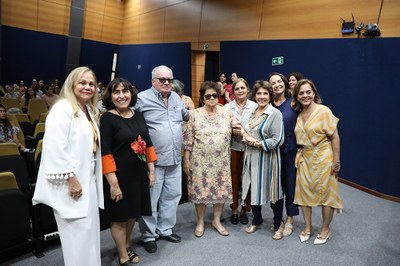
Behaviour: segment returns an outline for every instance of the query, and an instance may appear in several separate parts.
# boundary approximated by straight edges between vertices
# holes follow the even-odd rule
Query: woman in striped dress
[[[318,235],[313,244],[324,244],[331,236],[331,231],[329,227],[332,220],[335,209],[342,210],[342,202],[338,191],[337,174],[340,169],[340,142],[337,127],[339,119],[334,116],[329,108],[320,104],[321,100],[314,84],[311,80],[303,79],[297,83],[294,92],[292,106],[295,110],[300,112],[296,124],[295,131],[297,143],[300,147],[297,153],[295,162],[297,170],[295,197],[294,203],[301,206],[305,223],[304,228],[300,235],[301,242],[307,241],[310,237],[312,229],[311,219],[313,206],[322,206],[322,214],[323,224]]]
[[[251,205],[253,216],[252,224],[246,228],[246,233],[252,233],[262,224],[263,220],[261,213],[262,204],[263,205],[270,201],[274,214],[274,227],[276,231],[272,238],[278,240],[282,238],[283,225],[282,222],[283,204],[282,200],[283,196],[280,177],[281,167],[279,146],[283,144],[284,138],[282,113],[279,110],[272,106],[271,102],[275,99],[271,84],[266,81],[256,81],[252,91],[252,95],[258,105],[250,117],[249,123],[245,125],[243,135],[243,140],[246,145],[244,164],[242,187],[242,199],[244,203],[248,193],[251,195]]]

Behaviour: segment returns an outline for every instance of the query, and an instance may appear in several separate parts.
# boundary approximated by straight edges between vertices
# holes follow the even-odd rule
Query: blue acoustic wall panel
[[[400,38],[362,38],[358,39],[328,39],[306,40],[252,41],[230,41],[221,43],[221,70],[229,72],[239,71],[252,85],[256,79],[266,79],[272,71],[277,71],[286,75],[291,72],[298,71],[314,81],[325,105],[329,106],[335,115],[340,118],[339,127],[339,132],[341,140],[341,159],[342,169],[340,176],[345,179],[384,194],[400,197],[399,161],[400,141],[400,118],[397,106],[400,95],[400,53],[396,52],[400,46]],[[272,66],[271,59],[277,56],[284,56],[284,64],[279,66]]]
[[[120,46],[118,69],[117,68],[118,77],[124,77],[134,84],[138,85],[140,91],[144,90],[151,87],[151,70],[158,65],[166,65],[172,69],[174,74],[174,78],[179,80],[185,84],[185,94],[191,97],[191,72],[190,49],[190,43],[170,43],[168,44],[154,44],[132,45],[124,45]]]
[[[2,79],[4,83],[8,82],[17,83],[20,79],[24,80],[26,85],[30,85],[33,78],[39,79],[43,79],[48,82],[54,79],[64,80],[66,57],[67,37],[59,35],[38,32],[11,27],[3,26],[2,29],[2,73]]]
[[[111,80],[113,57],[114,53],[118,53],[119,49],[119,45],[105,43],[101,42],[86,40],[82,40],[81,54],[80,59],[80,65],[90,67],[94,72],[96,74],[97,80],[103,82],[104,85],[107,85]]]

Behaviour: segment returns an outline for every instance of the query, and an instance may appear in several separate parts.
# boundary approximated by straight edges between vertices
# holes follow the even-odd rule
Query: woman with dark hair
[[[232,84],[229,84],[229,85],[225,87],[225,97],[226,103],[229,103],[234,100],[234,94],[232,88]],[[238,72],[232,72],[231,77],[231,79],[232,83],[236,82],[237,79],[242,77],[241,76]]]
[[[251,196],[251,207],[253,214],[253,219],[251,225],[246,228],[246,233],[253,233],[263,222],[261,211],[263,205],[270,201],[274,216],[274,226],[275,232],[272,238],[276,240],[282,239],[282,232],[283,228],[282,219],[283,204],[282,201],[283,193],[281,187],[280,176],[280,151],[279,147],[284,142],[282,114],[270,103],[274,101],[274,94],[271,85],[266,81],[256,81],[253,87],[252,95],[258,105],[251,115],[248,123],[244,126],[243,141],[246,145],[243,173],[243,186],[242,199],[244,202],[249,192]]]
[[[222,105],[224,105],[226,103],[225,96],[226,87],[232,86],[230,85],[232,84],[228,84],[227,81],[227,74],[223,72],[219,74],[219,82],[218,80],[217,84],[220,84],[221,88],[221,92],[219,96],[218,97],[218,103]]]
[[[185,127],[184,134],[184,170],[188,177],[188,189],[189,199],[195,206],[197,217],[197,223],[194,233],[196,237],[200,237],[204,235],[205,212],[207,204],[213,204],[213,217],[212,226],[221,236],[228,236],[229,232],[221,223],[221,217],[225,203],[232,203],[232,192],[230,162],[230,143],[233,124],[238,122],[229,111],[218,104],[218,97],[220,90],[220,86],[214,82],[206,81],[201,85],[200,92],[200,98],[203,102],[204,106],[191,111],[189,120]]]
[[[288,82],[289,86],[289,89],[292,96],[293,94],[296,83],[300,80],[305,78],[304,77],[301,73],[297,72],[291,72],[287,77]]]
[[[24,113],[26,113],[28,109],[29,101],[30,99],[35,98],[41,98],[39,97],[38,97],[34,89],[30,86],[26,91],[25,93],[21,98],[21,107]]]
[[[54,84],[49,84],[51,85],[46,85],[44,88],[44,93],[42,96],[42,98],[46,103],[47,108],[49,109],[54,105],[58,98],[58,95],[54,94],[54,90],[55,88]]]
[[[139,263],[139,257],[130,247],[131,234],[136,220],[143,216],[151,216],[152,213],[149,188],[153,186],[155,181],[154,170],[154,163],[157,159],[143,115],[139,112],[132,109],[137,100],[137,93],[133,88],[129,81],[118,77],[108,84],[103,104],[108,111],[101,116],[100,123],[100,128],[102,144],[102,158],[103,172],[105,176],[104,189],[105,207],[111,222],[111,233],[118,250],[120,265],[127,265]]]
[[[285,141],[281,148],[281,161],[282,165],[281,170],[281,183],[285,196],[285,205],[287,217],[284,225],[283,236],[287,237],[292,234],[293,230],[294,217],[300,213],[297,205],[293,204],[296,181],[296,169],[294,165],[295,158],[298,147],[296,141],[294,130],[298,113],[291,108],[291,104],[292,98],[289,89],[289,84],[286,78],[280,73],[274,72],[270,74],[269,79],[275,94],[275,99],[272,104],[276,108],[282,113],[284,125]]]
[[[305,224],[300,236],[301,243],[307,241],[312,233],[312,206],[322,206],[322,226],[317,236],[314,241],[314,244],[324,244],[331,236],[330,224],[333,218],[334,210],[340,210],[343,208],[338,186],[337,175],[340,170],[340,141],[337,126],[339,119],[333,115],[332,111],[327,107],[321,104],[321,99],[313,82],[307,79],[302,79],[296,85],[293,96],[292,106],[295,110],[300,112],[295,127],[295,132],[298,144],[301,145],[297,153],[295,163],[297,170],[296,188],[294,202],[301,206],[302,211]]]
[[[20,150],[20,151],[24,151],[25,147],[22,145],[18,139],[17,135],[20,129],[16,126],[11,123],[7,117],[6,109],[5,106],[0,104],[0,143],[7,142],[13,142],[17,144]]]

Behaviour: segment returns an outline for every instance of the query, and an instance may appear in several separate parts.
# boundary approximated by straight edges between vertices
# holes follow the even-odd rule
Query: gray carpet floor
[[[317,207],[313,209],[313,233],[310,243],[300,243],[298,236],[304,224],[301,214],[295,218],[294,233],[290,236],[278,241],[273,240],[269,227],[272,222],[272,210],[267,206],[263,207],[264,225],[253,234],[246,234],[244,225],[232,225],[229,221],[230,213],[229,206],[225,206],[223,217],[223,223],[231,234],[227,237],[221,236],[211,228],[212,212],[211,206],[207,207],[207,220],[205,233],[202,238],[196,238],[193,233],[196,221],[196,217],[193,204],[187,203],[180,205],[178,209],[175,232],[183,238],[181,243],[170,243],[160,239],[157,243],[158,251],[154,254],[148,254],[143,247],[136,244],[141,238],[136,224],[132,238],[133,246],[140,257],[140,265],[271,265],[400,265],[400,204],[373,196],[340,183],[340,190],[345,207],[342,214],[335,214],[331,227],[333,237],[324,245],[318,246],[312,245],[321,224],[321,209]],[[37,258],[30,254],[9,261],[4,265],[63,265],[62,253],[59,245],[54,245],[45,249],[45,257]],[[118,265],[114,243],[108,230],[103,230],[101,234],[101,243],[102,265]]]

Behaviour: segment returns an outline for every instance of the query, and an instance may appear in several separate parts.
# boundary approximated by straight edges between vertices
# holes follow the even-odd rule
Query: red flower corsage
[[[139,159],[145,162],[146,162],[146,143],[143,139],[142,141],[142,137],[139,135],[137,139],[131,143],[131,148],[136,154]]]

